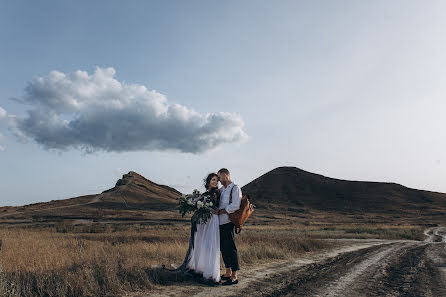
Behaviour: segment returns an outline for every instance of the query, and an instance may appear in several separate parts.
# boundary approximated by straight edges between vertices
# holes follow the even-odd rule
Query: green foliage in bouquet
[[[182,197],[178,198],[179,202],[178,209],[183,218],[187,213],[191,213],[196,210],[196,206],[194,202],[195,198],[199,197],[200,194],[198,190],[194,190],[192,194],[183,194]]]
[[[192,217],[192,221],[198,224],[199,223],[206,224],[207,222],[211,217],[213,212],[217,209],[217,205],[214,205],[212,201],[210,196],[203,196],[202,199],[198,200],[197,203],[197,207],[195,212]]]
[[[198,190],[194,190],[192,194],[186,194],[179,198],[178,197],[179,203],[178,209],[183,218],[187,213],[193,213],[191,220],[194,223],[199,223],[206,224],[212,215],[213,211],[217,209],[217,205],[214,204],[210,195],[202,196]]]

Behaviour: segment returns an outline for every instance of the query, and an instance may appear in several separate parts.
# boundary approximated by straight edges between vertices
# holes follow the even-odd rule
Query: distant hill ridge
[[[150,190],[151,187],[157,187],[162,188],[166,190],[175,192],[176,193],[181,195],[181,193],[175,189],[171,187],[164,185],[158,184],[152,181],[147,179],[143,176],[133,171],[129,171],[126,175],[125,173],[122,178],[117,180],[115,187],[109,189],[102,192],[103,193],[115,190],[120,186],[127,185],[132,182],[140,186],[149,190]]]
[[[281,213],[331,213],[360,215],[373,213],[378,215],[403,216],[408,216],[422,220],[427,217],[442,219],[446,212],[446,194],[413,189],[394,183],[340,180],[305,171],[296,167],[278,167],[260,176],[241,188],[243,192],[250,194],[252,202],[257,205],[259,209],[279,211]],[[166,211],[177,212],[177,198],[181,196],[181,192],[169,186],[158,184],[133,171],[129,171],[116,181],[115,186],[95,195],[86,195],[72,198],[32,204],[21,207],[9,207],[1,208],[0,219],[14,216],[22,218],[30,217],[59,218],[86,218],[95,217],[98,211],[105,211],[108,217],[120,217],[126,211],[146,211]]]
[[[429,209],[443,212],[446,208],[446,194],[413,189],[394,183],[378,182],[350,181],[331,178],[318,174],[311,173],[295,167],[278,167],[264,174],[242,187],[242,191],[250,194],[258,205],[266,208],[286,206],[290,207],[307,208],[329,211],[356,212],[399,213],[414,213]]]
[[[181,192],[169,186],[158,184],[147,179],[141,175],[133,171],[129,171],[128,173],[123,175],[122,178],[117,181],[114,187],[102,192],[97,202],[95,202],[96,206],[108,208],[123,207],[123,205],[128,208],[146,208],[154,210],[164,210],[168,208],[175,207],[177,203],[176,198],[181,197]]]

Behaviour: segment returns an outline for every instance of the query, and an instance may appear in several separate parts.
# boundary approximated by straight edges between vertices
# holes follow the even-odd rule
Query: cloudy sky
[[[295,166],[311,172],[342,179],[395,182],[414,188],[446,192],[446,116],[446,37],[444,33],[446,1],[129,1],[55,1],[0,1],[0,205],[18,205],[97,193],[114,186],[117,179],[132,169],[155,182],[170,185],[183,192],[202,189],[202,179],[210,172],[225,166],[230,169],[234,182],[243,185],[277,166]]]

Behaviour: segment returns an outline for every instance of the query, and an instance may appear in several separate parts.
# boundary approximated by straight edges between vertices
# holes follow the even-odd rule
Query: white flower
[[[188,199],[187,202],[188,205],[193,205],[193,203],[191,199]]]
[[[209,202],[209,206],[213,207],[211,206],[213,206],[213,203],[211,202]]]
[[[203,205],[201,204],[197,204],[197,208],[199,209],[203,207]]]

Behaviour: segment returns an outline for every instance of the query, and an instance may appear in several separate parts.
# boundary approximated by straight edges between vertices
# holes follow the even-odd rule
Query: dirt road
[[[433,227],[425,230],[424,233],[426,237],[426,240],[424,241],[431,242],[446,242],[446,227]]]
[[[414,297],[427,296],[437,297],[446,296],[446,234],[446,227],[437,227],[426,230],[426,241],[352,240],[337,240],[344,243],[343,247],[333,250],[304,256],[292,262],[277,262],[240,272],[240,283],[233,286],[209,287],[191,282],[180,283],[163,287],[149,293],[140,293],[130,295],[135,297],[140,296],[318,296],[331,297],[338,296],[342,297],[379,296],[410,296]]]
[[[258,292],[252,294],[247,290],[234,295],[255,296],[322,296],[326,297],[341,296],[411,296],[415,297],[424,296],[446,296],[446,274],[444,268],[446,264],[446,251],[443,244],[403,242],[398,242],[375,246],[344,254],[285,273],[276,275],[266,280],[254,282],[249,288],[252,293],[254,289]],[[265,284],[272,284],[264,290]]]

